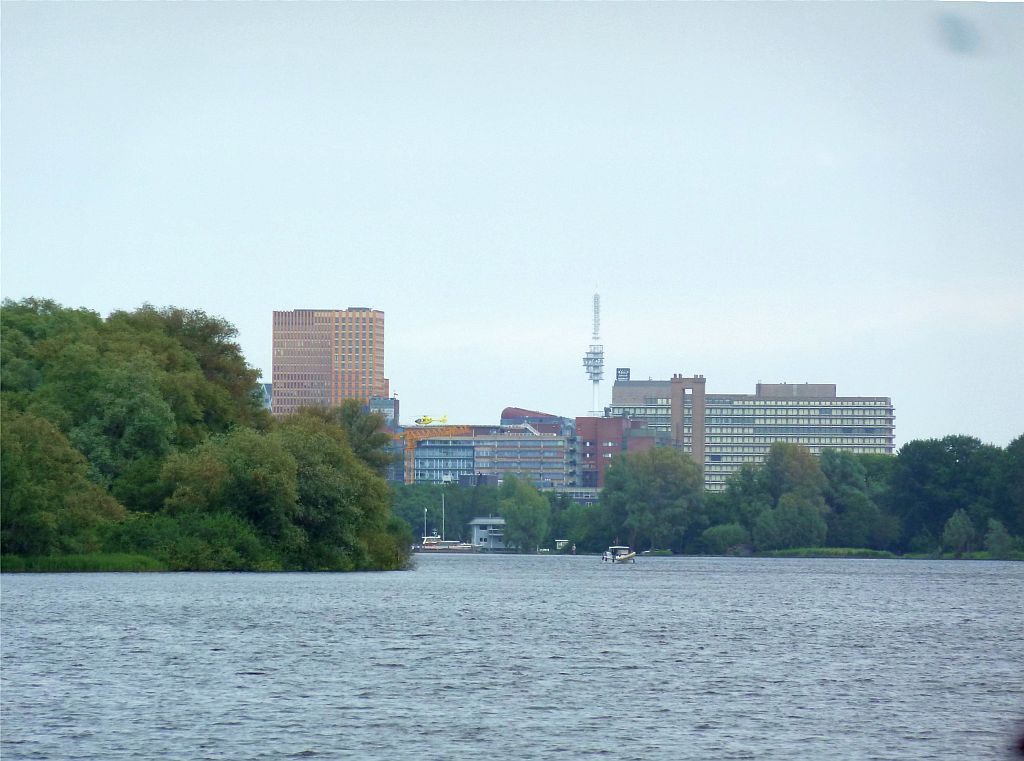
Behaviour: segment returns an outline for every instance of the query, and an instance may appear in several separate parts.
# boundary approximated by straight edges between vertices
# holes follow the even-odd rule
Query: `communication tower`
[[[583,358],[583,365],[589,378],[593,385],[593,401],[592,412],[596,415],[599,411],[599,383],[603,379],[604,363],[604,357],[603,346],[599,343],[600,321],[600,296],[596,292],[593,299],[593,329],[591,345]]]

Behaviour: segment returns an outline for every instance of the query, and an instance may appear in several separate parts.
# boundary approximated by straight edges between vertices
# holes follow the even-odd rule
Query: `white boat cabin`
[[[635,563],[636,552],[627,546],[619,546],[615,545],[608,548],[605,552],[602,557],[603,562],[622,563],[630,562]]]

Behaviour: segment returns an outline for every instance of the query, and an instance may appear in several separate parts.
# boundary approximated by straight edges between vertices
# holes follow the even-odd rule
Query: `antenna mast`
[[[598,415],[600,411],[599,406],[599,383],[603,379],[604,363],[604,357],[603,346],[599,343],[600,325],[600,295],[595,292],[593,300],[593,329],[591,345],[583,358],[583,365],[589,378],[593,385],[593,399],[592,414]]]

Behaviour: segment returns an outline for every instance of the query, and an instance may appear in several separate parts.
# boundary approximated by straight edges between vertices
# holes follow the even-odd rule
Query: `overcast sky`
[[[581,360],[590,341],[593,292],[600,291],[607,371],[601,401],[609,404],[615,367],[631,367],[634,380],[704,373],[709,392],[752,393],[760,381],[836,383],[840,395],[891,395],[895,404],[897,442],[963,432],[1003,446],[1024,430],[1024,4],[459,3],[2,3],[2,291],[5,298],[45,297],[105,314],[147,303],[203,309],[235,323],[246,358],[270,379],[272,309],[372,307],[386,312],[386,369],[406,422],[423,414],[469,423],[495,423],[506,405],[572,416],[587,413],[593,396]]]

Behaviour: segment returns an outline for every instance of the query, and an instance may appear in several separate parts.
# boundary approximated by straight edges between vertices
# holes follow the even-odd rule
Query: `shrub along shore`
[[[383,570],[407,567],[412,536],[407,525],[391,516],[389,489],[383,477],[389,436],[381,431],[382,420],[354,402],[334,410],[311,410],[277,421],[263,408],[257,370],[247,365],[235,340],[236,329],[225,321],[196,310],[142,308],[102,318],[90,310],[65,308],[50,301],[30,299],[4,303],[0,315],[0,388],[3,490],[0,494],[0,547],[3,570]]]

